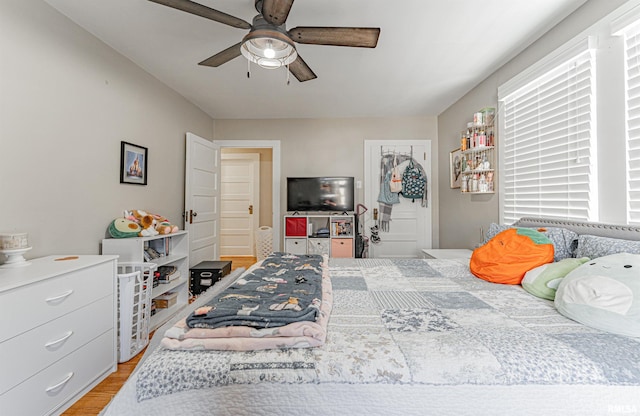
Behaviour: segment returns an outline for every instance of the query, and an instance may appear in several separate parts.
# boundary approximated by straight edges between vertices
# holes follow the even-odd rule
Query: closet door
[[[369,257],[376,258],[392,257],[397,258],[419,258],[423,248],[432,248],[432,187],[434,178],[432,173],[431,164],[432,157],[430,140],[365,140],[365,204],[368,209],[364,216],[364,233],[369,239]],[[421,201],[408,199],[400,196],[399,203],[391,205],[390,221],[386,222],[388,231],[382,230],[382,222],[387,219],[378,201],[381,185],[380,181],[384,172],[381,169],[381,158],[396,153],[399,161],[406,159],[399,166],[401,174],[409,163],[408,159],[412,156],[415,164],[421,165],[426,174],[427,184],[427,197],[426,206],[422,206]],[[379,243],[374,243],[371,238],[371,229],[373,225],[378,225],[378,231]]]

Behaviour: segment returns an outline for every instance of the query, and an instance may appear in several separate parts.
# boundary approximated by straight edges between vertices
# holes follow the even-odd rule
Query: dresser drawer
[[[3,329],[0,333],[0,342],[13,337],[52,320],[113,293],[114,283],[114,274],[113,263],[109,262],[74,271],[29,285],[0,293],[0,314],[3,318]]]
[[[8,391],[0,395],[0,407],[2,414],[11,415],[40,415],[51,414],[70,399],[90,385],[103,374],[110,372],[114,364],[113,347],[113,331],[109,331],[78,350]]]
[[[113,296],[108,296],[98,301],[4,342],[0,343],[0,394],[4,392],[74,351],[95,338],[113,328]]]

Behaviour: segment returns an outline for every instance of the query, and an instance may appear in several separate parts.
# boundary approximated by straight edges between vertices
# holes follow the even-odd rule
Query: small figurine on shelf
[[[492,172],[488,172],[487,175],[487,180],[488,190],[489,192],[493,192],[494,190],[493,175],[495,174]]]

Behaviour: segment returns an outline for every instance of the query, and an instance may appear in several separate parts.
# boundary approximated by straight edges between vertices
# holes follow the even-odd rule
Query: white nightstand
[[[422,249],[423,258],[430,259],[470,259],[473,250],[465,249]]]

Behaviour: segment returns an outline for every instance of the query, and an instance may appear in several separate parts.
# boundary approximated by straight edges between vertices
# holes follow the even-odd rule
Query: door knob
[[[253,205],[249,205],[248,211],[249,209],[249,214],[253,214]]]

